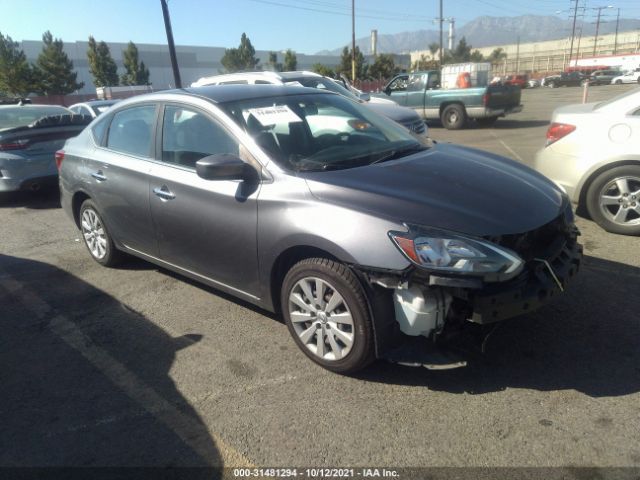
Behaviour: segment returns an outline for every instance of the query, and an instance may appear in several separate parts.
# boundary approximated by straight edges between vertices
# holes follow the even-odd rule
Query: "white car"
[[[640,83],[640,69],[636,69],[635,71],[630,71],[624,74],[615,77],[611,80],[611,84],[623,84]]]
[[[257,72],[245,72],[203,77],[190,85],[194,87],[210,85],[253,84],[295,85],[333,92],[360,103],[365,104],[372,110],[395,121],[417,135],[428,137],[428,128],[424,120],[412,109],[398,105],[394,102],[369,102],[355,94],[333,79],[320,75],[314,72],[304,71],[282,72],[259,71]]]
[[[615,233],[640,236],[640,88],[636,88],[605,102],[569,105],[554,111],[547,133],[547,144],[535,157],[534,168],[548,177],[563,188],[575,204],[584,209],[594,221],[606,230]]]

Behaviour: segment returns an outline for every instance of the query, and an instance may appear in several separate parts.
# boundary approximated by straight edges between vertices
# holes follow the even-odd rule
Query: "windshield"
[[[306,94],[245,100],[221,105],[227,112],[280,167],[292,171],[310,171],[343,169],[366,165],[399,157],[428,148],[427,143],[394,122],[371,111],[367,108],[338,95],[322,94]]]
[[[55,115],[69,114],[70,112],[65,107],[51,106],[32,106],[28,105],[26,106],[4,107],[0,108],[0,129],[6,129],[29,125],[43,117]]]

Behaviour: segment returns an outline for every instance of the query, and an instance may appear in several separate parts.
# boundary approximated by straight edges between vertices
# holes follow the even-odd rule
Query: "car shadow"
[[[531,315],[524,316],[499,324],[488,340],[484,354],[471,360],[466,368],[444,371],[431,371],[377,362],[358,377],[373,382],[420,386],[439,391],[478,394],[500,391],[510,388],[523,388],[543,391],[576,390],[592,397],[622,396],[640,392],[640,294],[640,268],[630,266],[593,257],[585,257],[581,272],[564,295]]]
[[[47,186],[35,191],[0,192],[0,208],[12,208],[23,207],[36,210],[55,209],[61,208],[59,190],[57,186]]]
[[[190,477],[217,478],[221,475],[222,459],[214,440],[196,411],[181,394],[169,374],[177,351],[195,345],[202,337],[196,334],[173,337],[144,317],[109,295],[67,272],[46,263],[0,254],[0,298],[2,325],[0,340],[0,383],[3,387],[0,405],[0,465],[12,467],[66,466],[70,467],[117,466],[136,467],[205,467],[190,471]]]

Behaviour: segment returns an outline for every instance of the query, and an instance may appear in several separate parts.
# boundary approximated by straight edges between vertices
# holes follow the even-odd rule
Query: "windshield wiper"
[[[399,158],[406,156],[411,153],[426,150],[428,147],[419,144],[415,144],[410,146],[402,148],[394,149],[387,152],[377,159],[370,163],[370,165]]]

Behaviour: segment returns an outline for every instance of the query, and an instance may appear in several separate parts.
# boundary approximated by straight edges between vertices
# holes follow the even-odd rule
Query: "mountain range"
[[[572,28],[571,21],[552,16],[525,15],[516,17],[499,17],[481,16],[463,25],[456,29],[456,42],[463,37],[475,48],[487,46],[516,43],[519,36],[522,43],[561,39],[569,36]],[[378,31],[378,53],[405,53],[418,50],[427,50],[429,44],[439,41],[439,30],[419,30],[394,34],[382,34]],[[621,18],[619,22],[619,32],[634,30],[640,29],[640,19],[625,19]],[[372,54],[370,37],[364,37],[356,40],[356,44],[365,55]],[[582,24],[579,20],[575,29],[577,35],[582,25],[584,36],[594,35],[596,25],[589,22]],[[616,22],[610,20],[600,22],[599,34],[615,33]],[[332,50],[324,50],[317,53],[319,55],[340,55],[343,46]],[[446,45],[448,33],[448,24],[445,22],[443,39]]]

